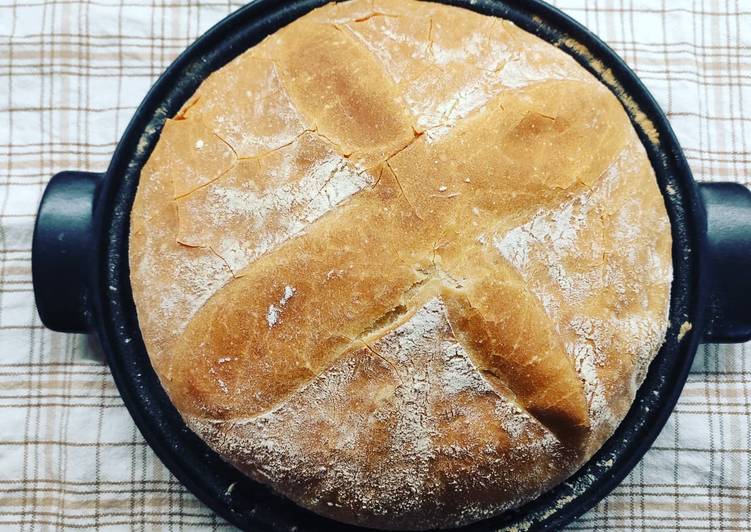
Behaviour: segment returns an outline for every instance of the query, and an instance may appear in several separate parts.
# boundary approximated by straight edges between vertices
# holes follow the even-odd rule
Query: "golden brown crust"
[[[522,503],[568,476],[602,444],[623,417],[665,333],[671,274],[669,224],[650,163],[619,101],[568,56],[508,23],[447,6],[391,0],[357,0],[326,6],[287,26],[209,77],[174,120],[169,120],[142,176],[132,215],[130,260],[133,290],[144,339],[162,383],[190,426],[231,463],[308,508],[343,521],[372,526],[408,529],[465,524]]]

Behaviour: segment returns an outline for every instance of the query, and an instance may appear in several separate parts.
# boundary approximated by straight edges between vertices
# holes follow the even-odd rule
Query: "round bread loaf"
[[[155,150],[143,170],[131,218],[130,257],[132,286],[142,334],[155,370],[188,425],[231,464],[303,506],[347,523],[395,529],[457,526],[485,518],[532,499],[570,475],[600,447],[624,416],[666,332],[672,271],[670,223],[648,157],[619,101],[568,55],[508,22],[443,5],[403,0],[356,0],[317,9],[261,42],[206,79],[176,117],[166,122]]]

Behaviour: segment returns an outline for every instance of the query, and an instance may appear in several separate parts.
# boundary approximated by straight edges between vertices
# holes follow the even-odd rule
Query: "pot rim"
[[[89,302],[93,326],[105,350],[113,377],[128,409],[148,443],[177,478],[213,510],[237,526],[258,529],[357,530],[295,506],[226,464],[184,425],[153,372],[141,338],[129,282],[128,255],[129,215],[140,171],[155,145],[165,119],[173,115],[205,76],[271,32],[325,2],[321,0],[299,0],[281,4],[274,0],[256,0],[226,17],[194,42],[168,67],[143,100],[117,146],[110,165],[98,189],[94,217],[95,256],[89,279]],[[673,235],[674,278],[671,290],[670,323],[665,344],[655,358],[627,416],[607,443],[572,478],[519,508],[457,530],[494,530],[511,525],[524,529],[556,529],[578,517],[607,495],[639,461],[661,430],[681,393],[700,339],[700,332],[678,340],[678,331],[684,320],[692,323],[695,331],[703,331],[706,290],[705,275],[706,217],[685,157],[665,115],[642,83],[618,55],[582,25],[540,0],[450,0],[442,2],[509,19],[524,29],[562,48],[614,91],[624,105],[652,161],[670,218]],[[660,137],[656,143],[649,123]]]

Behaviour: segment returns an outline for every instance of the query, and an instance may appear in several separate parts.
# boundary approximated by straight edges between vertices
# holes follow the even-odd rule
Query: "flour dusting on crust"
[[[507,465],[524,456],[529,468],[555,471],[562,468],[560,443],[540,423],[496,391],[482,378],[467,353],[452,336],[443,302],[435,297],[422,306],[409,320],[368,347],[357,348],[281,404],[261,416],[224,422],[188,418],[190,426],[225,456],[233,456],[240,467],[259,480],[272,483],[283,492],[303,493],[302,504],[365,508],[374,515],[400,516],[408,524],[449,489],[471,493],[510,475]],[[479,506],[470,497],[459,506],[444,508],[446,514],[441,523],[469,523],[513,505],[513,501]],[[447,425],[461,419],[465,441],[460,447],[447,434]],[[445,483],[435,481],[436,466],[442,469]],[[508,447],[497,448],[497,438],[508,441]],[[468,462],[472,448],[483,451]],[[492,417],[477,416],[478,408]]]
[[[237,273],[256,259],[274,249],[287,240],[303,232],[310,224],[356,193],[373,184],[373,178],[368,172],[354,168],[345,158],[328,150],[308,151],[293,144],[279,161],[282,165],[272,170],[261,167],[266,177],[279,184],[259,191],[254,184],[254,170],[245,170],[249,174],[246,178],[240,170],[216,181],[198,193],[193,194],[179,203],[180,221],[179,241],[187,244],[209,247],[224,259],[233,272]],[[295,175],[292,164],[298,157],[313,156],[302,175]]]
[[[589,303],[608,289],[625,299],[632,293],[638,293],[641,298],[647,295],[641,288],[645,285],[669,286],[672,275],[672,265],[657,253],[649,234],[639,224],[641,209],[638,200],[626,198],[615,216],[602,210],[606,199],[623,193],[630,177],[644,171],[644,150],[634,136],[595,187],[552,210],[541,210],[528,222],[493,239],[494,246],[526,279],[565,340],[565,349],[573,361],[585,387],[594,431],[612,429],[621,418],[622,412],[614,413],[611,409],[613,398],[600,378],[599,372],[612,348],[624,349],[622,355],[632,357],[635,377],[628,392],[633,396],[645,374],[646,368],[663,340],[668,316],[656,321],[653,315],[646,313],[646,301],[627,312],[602,318],[599,306],[588,313]],[[630,266],[629,270],[615,266],[624,262]],[[627,339],[626,343],[614,342],[613,337]],[[664,231],[667,227],[657,227],[652,230]]]

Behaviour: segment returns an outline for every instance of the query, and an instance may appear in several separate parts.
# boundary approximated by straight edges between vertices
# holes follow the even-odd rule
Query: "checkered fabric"
[[[214,23],[243,3],[238,1],[122,0],[0,0],[0,527],[11,530],[82,528],[188,529],[228,527],[175,480],[146,445],[124,408],[96,345],[87,337],[53,333],[43,328],[34,308],[30,263],[31,237],[37,203],[50,175],[65,169],[102,171],[134,110],[154,80],[181,50]],[[748,182],[751,177],[751,0],[556,0],[555,4],[599,34],[636,70],[670,117],[697,179]],[[721,347],[711,345],[701,348],[679,405],[650,451],[623,483],[599,505],[569,527],[573,530],[619,529],[750,530],[751,524],[751,344]]]

